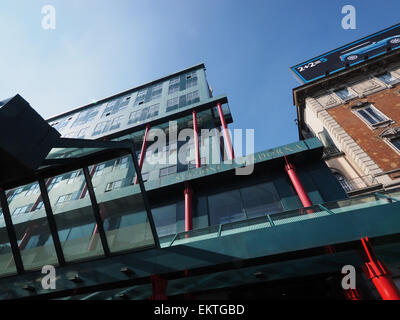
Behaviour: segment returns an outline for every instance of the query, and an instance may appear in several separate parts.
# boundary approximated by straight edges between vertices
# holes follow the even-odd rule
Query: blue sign
[[[396,50],[400,48],[400,24],[396,25],[334,50],[312,59],[292,67],[291,68],[292,71],[300,81],[302,83],[308,83],[362,62],[380,55],[392,50]]]

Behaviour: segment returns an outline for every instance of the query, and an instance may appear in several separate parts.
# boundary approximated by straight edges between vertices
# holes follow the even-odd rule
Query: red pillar
[[[347,300],[362,300],[359,293],[357,289],[347,289],[342,291],[344,291],[344,294]]]
[[[185,184],[184,197],[185,195],[185,232],[192,230],[193,226],[192,219],[193,219],[192,214],[192,196],[193,192],[191,188],[187,182]]]
[[[148,125],[147,124],[143,140],[140,156],[139,164],[139,168],[141,171],[143,164],[144,160],[147,146],[147,139],[148,133],[150,129],[150,126]],[[137,181],[138,179],[136,175],[135,179],[134,184],[137,184]]]
[[[200,151],[198,135],[197,113],[195,110],[192,111],[193,119],[193,128],[194,132],[193,134],[195,145],[195,152],[196,168],[201,168]]]
[[[400,300],[400,291],[395,284],[390,275],[390,273],[386,266],[376,257],[373,247],[369,241],[368,237],[364,237],[366,238],[361,238],[362,248],[362,254],[364,261],[363,269],[367,277],[371,280],[378,291],[383,300]]]
[[[308,196],[308,195],[301,182],[297,175],[294,165],[288,162],[287,158],[285,156],[285,162],[286,162],[285,166],[286,172],[287,172],[296,191],[304,207],[308,207],[312,206],[312,203]]]
[[[87,185],[85,182],[84,187],[79,198],[79,199],[83,199],[86,195],[87,191]],[[89,174],[90,178],[92,178],[96,169],[98,165],[96,163],[92,168]]]
[[[150,280],[151,278],[152,288],[152,295],[149,300],[167,300],[166,292],[167,288],[168,282],[167,280],[158,275],[151,275]]]
[[[229,133],[225,119],[222,108],[220,103],[218,103],[217,106],[218,111],[225,138],[225,143],[228,155],[230,160],[233,160],[234,158],[234,151],[232,145],[231,139]]]

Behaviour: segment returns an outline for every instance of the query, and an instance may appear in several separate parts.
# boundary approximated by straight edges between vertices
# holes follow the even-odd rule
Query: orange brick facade
[[[373,160],[384,172],[399,169],[400,169],[400,154],[394,150],[378,135],[383,131],[391,127],[395,127],[400,126],[400,85],[393,88],[384,90],[360,99],[354,99],[347,103],[328,109],[328,112]],[[395,122],[388,126],[372,129],[351,111],[351,106],[359,102],[366,102],[371,103],[388,117]],[[400,178],[400,172],[390,174],[391,179]]]

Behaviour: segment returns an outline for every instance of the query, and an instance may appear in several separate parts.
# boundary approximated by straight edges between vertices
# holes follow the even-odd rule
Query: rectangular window
[[[29,195],[38,193],[39,191],[39,185],[40,184],[36,183],[32,185],[31,185],[27,191],[25,195],[25,196],[29,196]]]
[[[67,184],[71,184],[72,183],[80,176],[81,172],[79,169],[78,171],[72,172],[68,180],[67,179]]]
[[[389,141],[392,146],[399,152],[400,152],[400,137],[396,137],[389,140]]]
[[[122,187],[122,181],[124,180],[119,180],[117,181],[111,182],[106,185],[106,186],[105,192],[108,192],[112,190],[118,189]]]
[[[387,117],[377,109],[371,104],[368,104],[364,106],[363,107],[354,109],[356,111],[354,111],[359,117],[370,125],[375,126],[383,122],[385,122],[389,120],[391,120]]]
[[[180,89],[180,77],[176,77],[176,78],[170,80],[169,85],[168,95],[179,91]]]
[[[163,83],[159,83],[161,84],[158,84],[152,87],[151,100],[157,99],[161,97],[162,93],[162,91]]]
[[[385,73],[378,75],[377,77],[386,84],[389,85],[391,85],[399,82],[400,80],[400,79],[399,79],[395,77],[389,72],[385,72]]]
[[[129,157],[127,156],[122,158],[121,158],[117,160],[116,161],[115,168],[118,169],[124,169],[128,168],[129,164]]]
[[[95,170],[94,176],[98,176],[102,174],[106,165],[107,164],[103,163],[98,165],[97,166]]]
[[[159,176],[159,177],[163,177],[168,175],[173,174],[177,172],[177,165],[174,165],[160,169]]]
[[[56,203],[56,205],[62,205],[69,201],[74,200],[74,197],[75,193],[71,193],[69,194],[63,195],[59,197]]]
[[[81,139],[85,138],[85,136],[89,128],[90,127],[88,127],[80,129],[79,134],[78,132],[77,138]]]
[[[172,111],[176,109],[178,109],[179,105],[179,97],[174,97],[176,98],[169,99],[167,102],[167,107],[166,112],[168,112]]]
[[[186,77],[186,89],[193,87],[197,85],[197,75],[196,71],[191,71],[193,72],[187,73],[185,79]]]
[[[357,96],[347,88],[342,88],[342,89],[334,91],[336,95],[337,95],[344,101],[346,101],[355,97]]]
[[[114,118],[111,123],[110,129],[108,130],[114,130],[120,128],[121,123],[124,117],[125,116],[121,116]]]
[[[135,101],[134,105],[137,106],[142,104],[146,101],[145,100],[147,93],[148,89],[146,88],[147,89],[143,89],[139,91],[135,100]]]
[[[59,186],[60,182],[64,179],[63,178],[62,176],[58,176],[54,178],[50,178],[51,180],[50,184],[48,186],[48,191],[51,192],[49,191]]]
[[[110,122],[110,120],[106,121],[104,121],[97,124],[92,134],[92,136],[98,135],[103,133],[107,131],[108,131],[108,127]]]
[[[186,97],[186,105],[188,105],[199,102],[200,101],[199,96],[199,92],[197,91],[193,91],[195,92],[188,93]]]
[[[29,212],[32,205],[30,204],[28,205],[22,206],[15,209],[12,215],[15,216],[13,215],[18,215],[23,214]]]
[[[95,108],[91,108],[85,111],[80,112],[77,119],[74,122],[71,127],[74,127],[82,125],[92,121],[97,115],[100,107],[93,107]]]

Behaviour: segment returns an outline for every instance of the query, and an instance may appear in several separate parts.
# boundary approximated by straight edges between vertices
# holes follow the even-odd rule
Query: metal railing
[[[352,179],[348,179],[344,178],[342,179],[338,179],[339,182],[343,188],[347,193],[366,188],[380,184],[375,178],[369,175],[370,176],[365,176]]]
[[[174,235],[167,236],[160,239],[161,247],[169,247],[186,243],[221,237],[237,233],[270,228],[289,223],[294,223],[317,218],[344,213],[355,210],[376,206],[382,206],[390,204],[394,202],[400,202],[400,190],[378,193],[373,193],[361,196],[338,201],[315,205],[310,207],[270,214],[265,214],[259,217],[223,224],[211,226],[205,228],[197,229],[186,232],[181,232]]]

